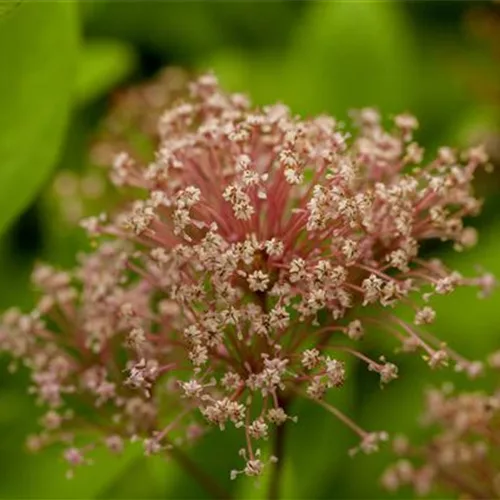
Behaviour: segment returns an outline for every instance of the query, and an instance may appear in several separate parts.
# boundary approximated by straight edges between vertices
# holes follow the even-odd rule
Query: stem
[[[439,467],[439,469],[445,481],[453,487],[458,489],[460,492],[470,496],[470,498],[479,500],[491,497],[491,493],[486,493],[479,488],[477,488],[477,485],[470,484],[467,480],[466,475],[454,474],[448,471],[444,468]]]
[[[273,433],[272,454],[277,458],[277,462],[272,466],[267,498],[270,500],[278,500],[280,490],[284,461],[285,435],[287,425],[287,421],[281,425],[277,427],[275,432]],[[281,400],[280,405],[286,413],[287,402]]]
[[[186,472],[208,493],[210,494],[211,498],[219,500],[227,500],[231,498],[231,494],[227,491],[200,467],[186,454],[170,442],[171,448],[169,447],[168,453],[179,465]]]

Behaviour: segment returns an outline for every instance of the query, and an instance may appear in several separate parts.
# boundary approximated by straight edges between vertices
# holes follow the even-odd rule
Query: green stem
[[[287,422],[277,427],[273,435],[272,451],[271,452],[278,460],[272,467],[270,480],[268,490],[268,494],[267,496],[268,500],[278,500],[280,496],[280,491],[284,462],[285,437],[285,433],[287,426]],[[285,412],[288,405],[286,401],[281,401],[280,405]]]

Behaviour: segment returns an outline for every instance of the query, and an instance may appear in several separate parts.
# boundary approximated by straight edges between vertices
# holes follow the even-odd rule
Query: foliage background
[[[372,104],[387,114],[408,110],[418,115],[421,125],[417,138],[429,149],[446,144],[460,147],[486,140],[494,163],[500,161],[500,4],[478,1],[326,1],[218,2],[125,1],[1,1],[0,15],[0,307],[30,303],[29,272],[37,258],[66,265],[73,263],[75,249],[86,247],[80,231],[70,228],[55,210],[51,180],[61,168],[81,171],[87,168],[89,143],[116,88],[151,77],[164,65],[179,65],[195,71],[213,68],[228,89],[247,92],[258,105],[281,100],[303,115],[327,111],[344,120],[349,109]],[[173,462],[142,458],[140,449],[132,444],[121,459],[96,451],[96,465],[79,471],[74,480],[66,481],[59,449],[33,457],[24,451],[24,436],[35,428],[38,411],[24,389],[28,385],[27,373],[8,374],[8,360],[0,361],[0,498],[193,498],[205,495]],[[345,451],[354,443],[346,430],[321,410],[304,403],[297,409],[301,423],[288,429],[283,498],[388,498],[377,484],[389,454],[349,459]],[[429,373],[423,362],[400,358],[401,379],[381,391],[374,380],[359,369],[339,396],[342,406],[368,428],[421,434],[418,422],[422,388],[452,375]],[[499,295],[478,303],[471,291],[460,291],[438,303],[438,320],[434,327],[445,338],[470,356],[482,357],[500,345]],[[480,229],[480,246],[467,254],[445,256],[461,270],[472,270],[477,263],[500,276],[500,177],[499,172],[479,177],[476,190],[487,198],[483,214],[472,223]],[[238,498],[260,498],[265,492],[251,481],[229,482],[228,473],[238,445],[228,435],[215,432],[189,452],[193,458],[230,487]],[[445,254],[449,250],[438,246],[432,250]]]

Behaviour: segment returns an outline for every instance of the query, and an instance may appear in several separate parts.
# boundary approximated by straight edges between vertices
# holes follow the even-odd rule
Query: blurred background
[[[0,309],[13,305],[29,306],[32,296],[28,278],[34,262],[41,259],[65,266],[73,264],[75,252],[89,247],[75,220],[106,208],[113,198],[90,151],[110,109],[123,93],[122,89],[148,81],[167,66],[183,68],[189,73],[213,69],[226,89],[247,93],[257,105],[280,100],[302,115],[327,112],[344,121],[350,109],[374,105],[387,116],[409,110],[420,119],[417,138],[428,151],[441,145],[463,147],[484,142],[494,165],[500,162],[500,4],[486,1],[271,1],[267,2],[223,1],[131,1],[37,2],[1,0],[0,9]],[[57,449],[34,457],[25,451],[24,437],[35,429],[39,411],[26,392],[28,377],[23,371],[10,375],[8,361],[0,358],[0,498],[197,498],[205,495],[175,464],[161,459],[142,459],[140,447],[131,446],[120,459],[97,451],[96,465],[80,469],[72,481],[65,480],[65,466]],[[350,459],[346,452],[355,440],[323,410],[304,404],[296,409],[301,423],[288,431],[283,498],[390,498],[379,486],[379,476],[391,457],[389,452]],[[430,373],[424,363],[399,357],[400,379],[383,390],[363,371],[356,372],[341,396],[343,408],[368,429],[384,429],[416,436],[422,433],[418,421],[424,387],[455,377],[449,373]],[[477,301],[473,291],[460,291],[436,303],[438,318],[433,328],[458,350],[478,359],[500,346],[499,294],[485,301]],[[478,247],[460,255],[438,245],[432,249],[464,273],[479,265],[500,276],[500,179],[499,170],[478,176],[475,189],[486,200],[482,215],[469,223],[481,230]],[[229,481],[227,472],[232,466],[236,444],[224,434],[204,437],[189,455],[231,488],[237,498],[260,498],[265,492],[251,481]],[[178,77],[184,73],[173,71],[160,78]],[[409,499],[411,491],[400,494]]]

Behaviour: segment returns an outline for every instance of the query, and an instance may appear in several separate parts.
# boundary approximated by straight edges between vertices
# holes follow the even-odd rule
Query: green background
[[[86,247],[80,231],[70,228],[54,210],[51,180],[62,168],[78,172],[87,168],[88,145],[115,89],[150,77],[166,65],[178,65],[195,71],[213,69],[227,89],[247,92],[258,105],[281,100],[303,115],[328,112],[343,120],[351,108],[370,105],[389,115],[407,110],[417,115],[422,125],[416,137],[429,150],[441,145],[463,146],[486,140],[494,163],[498,163],[500,154],[500,35],[500,5],[488,2],[294,1],[246,2],[151,2],[89,1],[81,2],[1,1],[0,7],[0,307],[30,303],[29,272],[37,258],[67,265],[74,261],[74,249]],[[97,450],[94,466],[80,469],[72,481],[64,479],[65,466],[57,449],[32,457],[24,451],[24,436],[35,429],[39,411],[26,393],[27,373],[8,374],[8,359],[0,362],[0,498],[201,498],[206,494],[174,464],[159,458],[143,459],[140,446],[130,445],[120,459]],[[284,498],[389,498],[379,485],[379,475],[391,457],[388,451],[366,457],[348,458],[347,450],[356,440],[330,415],[306,402],[295,408],[300,422],[288,428],[282,493]],[[454,376],[450,373],[430,373],[422,361],[397,356],[401,379],[384,389],[360,367],[354,366],[351,380],[336,397],[339,405],[367,428],[421,435],[418,423],[423,388]],[[466,355],[481,358],[500,345],[499,295],[478,302],[473,291],[459,291],[437,303],[438,319],[432,329]],[[478,176],[476,190],[487,199],[482,216],[470,222],[480,230],[479,247],[469,252],[453,256],[445,246],[432,248],[460,270],[472,272],[478,264],[500,276],[500,173]],[[231,434],[214,431],[189,451],[191,457],[229,487],[238,498],[264,498],[266,477],[257,485],[251,480],[230,481],[228,472],[235,464],[238,445]],[[399,497],[408,498],[412,492],[402,491]]]

